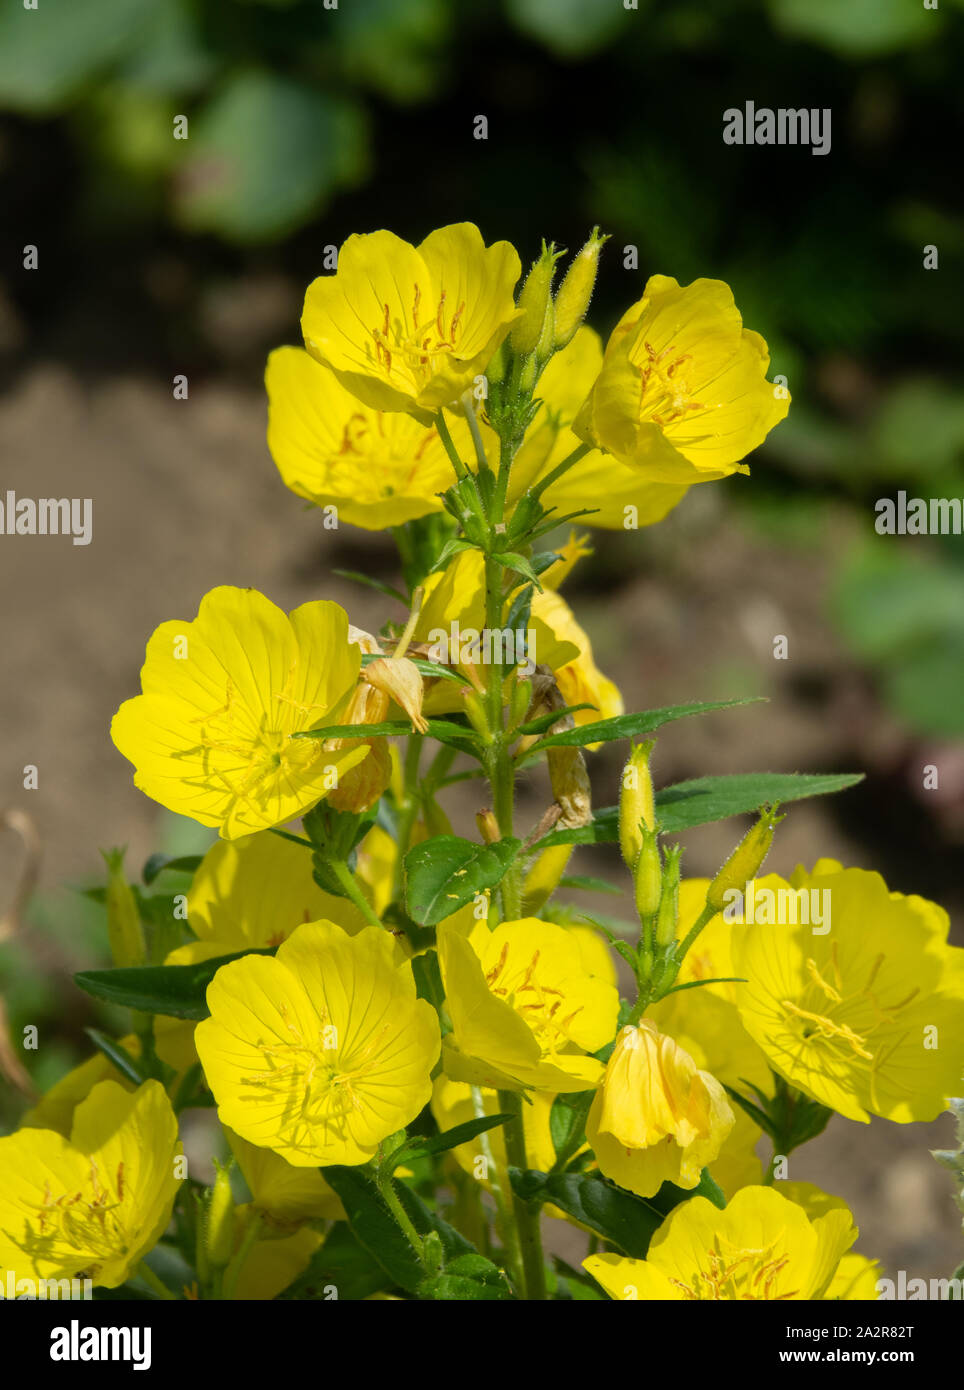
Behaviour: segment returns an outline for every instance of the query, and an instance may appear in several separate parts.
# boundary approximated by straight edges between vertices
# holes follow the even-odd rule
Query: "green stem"
[[[480,470],[488,469],[489,465],[477,419],[472,398],[471,391],[466,391],[462,397],[462,405],[472,438],[478,465]]]
[[[589,452],[592,447],[588,444],[583,443],[578,446],[547,474],[544,478],[540,479],[532,491],[533,496],[538,497],[559,477]]]
[[[545,1301],[547,1297],[544,1259],[542,1248],[539,1212],[533,1210],[513,1192],[512,1204],[521,1252],[523,1272],[523,1297],[529,1301]],[[525,1172],[528,1166],[520,1099],[515,1092],[498,1091],[499,1110],[512,1113],[514,1118],[503,1126],[507,1156],[510,1166]]]
[[[707,903],[697,920],[687,935],[676,949],[676,959],[681,963],[686,954],[704,928],[717,913],[717,909]]]
[[[393,895],[396,899],[401,896],[404,872],[404,858],[409,846],[420,803],[418,793],[419,765],[424,739],[423,735],[411,735],[407,743],[403,767],[403,800],[400,807],[397,829],[397,856],[395,865]]]
[[[343,888],[346,894],[370,924],[382,928],[382,923],[359,887],[346,862],[342,860],[326,859],[327,866]]]
[[[179,1301],[177,1297],[159,1278],[146,1262],[142,1259],[137,1268],[137,1273],[142,1280],[149,1285],[159,1298],[168,1301]]]
[[[462,479],[470,476],[470,472],[461,459],[450,432],[442,410],[438,410],[434,418],[435,424],[440,439],[453,466],[457,478]]]
[[[396,1222],[405,1235],[417,1256],[420,1262],[424,1264],[424,1253],[422,1240],[404,1209],[394,1189],[391,1175],[379,1173],[376,1177],[376,1184],[381,1195]]]
[[[496,1226],[503,1243],[506,1258],[514,1283],[521,1288],[523,1281],[522,1260],[518,1232],[507,1205],[506,1196],[499,1171],[496,1165],[489,1132],[484,1131],[478,1137],[483,1157],[485,1158],[490,1186],[496,1209]],[[480,1119],[485,1116],[486,1112],[481,1089],[474,1085],[470,1087],[474,1116]]]
[[[220,1293],[218,1297],[220,1301],[229,1301],[233,1299],[242,1268],[261,1231],[262,1213],[256,1209],[251,1216],[238,1250],[225,1268],[222,1275]]]

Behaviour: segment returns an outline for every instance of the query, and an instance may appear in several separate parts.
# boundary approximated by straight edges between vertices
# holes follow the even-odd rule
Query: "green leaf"
[[[674,833],[739,814],[754,812],[766,804],[786,803],[816,795],[835,793],[855,785],[863,779],[863,774],[788,774],[757,773],[728,775],[693,779],[661,789],[655,796],[658,821],[664,833]],[[618,840],[618,807],[608,807],[598,811],[590,825],[572,830],[552,831],[532,848],[539,850],[558,844],[614,842]]]
[[[513,1295],[502,1271],[491,1261],[478,1253],[462,1255],[448,1264],[442,1273],[424,1281],[419,1288],[420,1297],[439,1301],[499,1301],[512,1299]]]
[[[359,1243],[391,1277],[393,1281],[408,1292],[415,1293],[425,1274],[420,1260],[384,1202],[371,1175],[359,1167],[330,1166],[321,1168],[321,1173],[342,1202],[351,1231]]]
[[[504,569],[510,572],[517,573],[532,584],[541,593],[542,587],[535,572],[530,563],[523,555],[510,551],[493,554],[491,558]]]
[[[82,972],[74,975],[74,982],[86,992],[106,1002],[145,1012],[185,1019],[201,1020],[209,1015],[205,996],[208,985],[223,965],[249,954],[274,955],[276,948],[231,953],[195,965],[142,967]]]
[[[543,738],[525,753],[519,761],[526,761],[548,748],[582,746],[593,743],[627,739],[652,731],[669,722],[693,715],[760,702],[763,697],[747,697],[724,701],[688,703],[619,716],[580,726]]]
[[[582,1092],[560,1094],[555,1097],[550,1110],[550,1134],[556,1155],[555,1171],[563,1169],[568,1161],[577,1151],[585,1139],[585,1122],[596,1093],[595,1089]]]
[[[360,108],[318,86],[305,85],[269,71],[256,69],[231,74],[197,116],[191,116],[190,138],[184,143],[183,162],[175,192],[179,219],[192,230],[212,231],[244,244],[278,238],[319,207],[335,190],[358,177],[366,162],[365,122]]]
[[[408,608],[408,600],[398,589],[389,584],[357,571],[336,568],[331,571],[333,575],[337,576],[370,588],[388,597],[395,599]],[[371,654],[372,659],[376,659],[376,654]]]
[[[621,896],[623,891],[605,880],[585,875],[563,876],[557,887]]]
[[[412,1158],[443,1153],[471,1140],[480,1134],[505,1123],[514,1118],[508,1112],[474,1118],[434,1136],[413,1136],[404,1141],[402,1145],[389,1156],[392,1169],[406,1163]]]
[[[429,573],[434,573],[444,570],[452,558],[466,550],[475,548],[467,541],[454,537],[446,542],[434,563]]]
[[[98,1049],[113,1065],[117,1070],[135,1085],[140,1086],[148,1076],[126,1050],[121,1045],[95,1028],[85,1028],[84,1031]]]
[[[323,1244],[314,1254],[306,1269],[279,1297],[283,1301],[311,1301],[326,1300],[330,1289],[336,1289],[338,1301],[359,1301],[393,1286],[393,1282],[383,1267],[359,1242],[347,1223],[339,1221],[332,1227]]]
[[[574,1173],[547,1174],[532,1170],[509,1169],[512,1188],[521,1199],[534,1204],[552,1203],[614,1245],[625,1254],[639,1259],[646,1256],[651,1238],[665,1218],[665,1213],[652,1202],[638,1197],[611,1184],[599,1176]]]
[[[193,874],[202,862],[203,855],[192,855],[170,856],[159,852],[150,856],[144,865],[142,872],[142,878],[145,885],[151,885],[161,872],[169,871]]]
[[[444,990],[441,977],[437,951],[432,949],[413,957],[411,963],[416,985],[417,998],[426,999],[435,1009],[440,1009],[444,1003]]]
[[[499,883],[521,847],[521,841],[510,836],[491,845],[480,845],[455,836],[437,836],[410,849],[405,857],[406,901],[409,913],[417,921],[429,927],[451,915],[485,889],[493,888]]]
[[[0,7],[0,102],[4,107],[33,114],[51,112],[66,101],[82,83],[137,46],[146,18],[144,0],[66,0],[42,0],[36,9],[27,10],[21,0],[9,0]]]
[[[589,703],[582,703],[566,707],[548,713],[523,724],[513,731],[513,737],[525,737],[538,735],[566,716],[587,709],[596,709],[597,707]]]
[[[413,734],[412,726],[409,720],[390,720],[372,724],[352,724],[333,725],[318,729],[302,731],[292,734],[292,738],[323,739],[351,737],[362,738],[405,736]],[[462,723],[439,719],[428,719],[428,733],[438,741],[461,747],[467,743],[478,743],[478,737],[468,722]]]

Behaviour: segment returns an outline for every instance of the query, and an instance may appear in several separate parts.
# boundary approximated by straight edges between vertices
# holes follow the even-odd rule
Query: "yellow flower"
[[[732,927],[734,972],[749,981],[736,987],[742,1020],[776,1071],[809,1096],[853,1120],[868,1121],[870,1111],[900,1123],[933,1120],[960,1089],[964,1052],[960,1023],[964,999],[964,950],[947,945],[948,916],[939,906],[919,897],[890,893],[880,875],[824,861],[812,874],[798,868],[789,884],[773,874],[755,881],[754,894],[758,905],[763,889],[786,894],[790,888],[828,895],[830,930],[815,932],[812,925],[752,924]]]
[[[544,402],[512,463],[507,498],[510,510],[526,490],[542,479],[583,442],[573,431],[572,423],[602,369],[603,355],[599,334],[582,326],[568,346],[553,356],[539,380],[538,395]],[[618,530],[650,525],[662,520],[687,493],[686,483],[651,481],[643,472],[599,449],[592,449],[546,489],[541,500],[545,508],[555,508],[558,517],[586,507],[593,513],[580,519],[580,524]]]
[[[387,231],[349,237],[340,251],[336,275],[316,279],[308,288],[301,325],[308,353],[327,366],[350,393],[375,410],[431,413],[456,401],[484,369],[518,315],[512,293],[521,270],[518,254],[507,241],[486,248],[477,226],[463,222],[435,230],[416,248]]]
[[[113,1081],[101,1081],[76,1108],[70,1139],[52,1130],[24,1129],[0,1141],[0,1266],[32,1279],[90,1277],[97,1286],[118,1287],[155,1244],[168,1224],[180,1179],[175,1176],[175,1158],[180,1152],[177,1121],[162,1085],[152,1079],[131,1093]]]
[[[73,1068],[56,1082],[23,1117],[20,1127],[54,1130],[66,1137],[70,1135],[74,1114],[79,1104],[88,1097],[94,1086],[105,1080],[111,1080],[132,1093],[136,1086],[116,1068],[103,1053],[99,1052]],[[135,1061],[141,1057],[141,1040],[135,1033],[119,1039],[119,1044]]]
[[[322,919],[336,922],[351,934],[366,924],[364,916],[349,900],[327,893],[317,885],[312,875],[312,852],[267,830],[229,842],[219,840],[209,849],[196,870],[187,897],[188,924],[200,940],[217,946],[217,955],[278,945],[303,923]]]
[[[339,520],[376,531],[441,511],[440,494],[455,483],[455,470],[436,430],[401,412],[382,412],[365,405],[302,348],[283,347],[270,354],[265,376],[269,399],[268,446],[284,482],[294,493],[320,506],[335,506]],[[474,456],[466,420],[453,414],[446,420],[454,442],[464,460]]]
[[[684,486],[749,470],[741,462],[788,412],[789,397],[766,380],[769,352],[761,335],[745,329],[727,284],[702,278],[683,288],[671,277],[654,275],[648,280],[643,297],[626,312],[609,339],[600,374],[572,427],[580,438],[609,452],[621,463],[639,470],[648,481]]]
[[[619,688],[596,665],[589,636],[577,621],[567,602],[544,581],[543,591],[533,595],[531,612],[534,619],[544,624],[557,644],[569,643],[577,649],[578,655],[571,660],[553,668],[559,690],[567,705],[590,704],[591,709],[577,711],[573,717],[576,726],[623,714],[625,707]]]
[[[805,1210],[773,1189],[760,1186],[741,1189],[722,1212],[703,1197],[695,1197],[675,1207],[653,1238],[645,1261],[609,1254],[589,1256],[582,1264],[613,1299],[621,1300],[778,1301],[822,1300],[831,1296],[827,1290],[857,1233],[847,1208],[836,1208],[811,1220]]]
[[[579,945],[563,926],[533,918],[504,922],[492,932],[482,921],[468,935],[452,920],[440,924],[437,933],[439,960],[452,1031],[443,1044],[443,1069],[452,1079],[496,1088],[558,1092],[585,1090],[596,1084],[603,1070],[600,1062],[588,1055],[606,1044],[613,1037],[618,1010],[618,994],[612,983],[586,972]]]
[[[430,1005],[417,998],[411,966],[390,934],[372,926],[351,937],[333,922],[317,922],[303,925],[279,947],[276,957],[248,956],[222,967],[207,990],[211,1016],[195,1028],[196,1046],[223,1123],[256,1146],[271,1149],[298,1167],[367,1163],[382,1140],[412,1121],[431,1096],[430,1074],[439,1053],[439,1020]]]
[[[231,839],[292,820],[326,795],[342,774],[369,754],[366,746],[333,754],[323,749],[321,739],[294,739],[291,735],[337,721],[353,691],[360,666],[361,650],[348,640],[348,618],[337,604],[322,601],[303,604],[288,616],[257,591],[224,586],[203,597],[195,621],[169,621],[157,628],[149,641],[141,679],[143,693],[120,706],[110,729],[115,745],[136,767],[135,785],[169,809],[187,815]]]
[[[528,1167],[547,1172],[556,1160],[550,1129],[550,1115],[554,1095],[535,1092],[522,1107],[522,1112]],[[488,1182],[490,1177],[487,1159],[490,1153],[498,1176],[504,1185],[507,1181],[507,1161],[503,1128],[499,1126],[451,1150],[453,1156],[464,1171],[479,1181]],[[435,1079],[431,1104],[432,1113],[440,1129],[444,1131],[476,1118],[477,1112],[472,1086],[467,1083],[456,1081],[443,1074]],[[482,1113],[490,1116],[501,1112],[496,1089],[479,1087],[478,1092]]]
[[[255,1239],[241,1267],[233,1297],[238,1301],[271,1301],[287,1288],[302,1274],[323,1242],[323,1234],[309,1228],[302,1228],[289,1235],[278,1237],[274,1231]],[[239,1230],[237,1244],[243,1240],[250,1220],[255,1219],[257,1211],[249,1205],[237,1208]]]
[[[296,1167],[272,1150],[257,1147],[229,1129],[225,1129],[225,1135],[251,1194],[253,1207],[265,1216],[271,1234],[290,1229],[307,1221],[344,1219],[345,1215],[341,1202],[317,1168]]]
[[[720,1082],[699,1068],[690,1056],[668,1036],[660,1034],[652,1023],[645,1019],[636,1027],[629,1025],[622,1029],[587,1119],[586,1134],[602,1172],[619,1185],[645,1198],[655,1194],[665,1180],[686,1189],[698,1185],[703,1167],[713,1162],[734,1124],[734,1117]]]

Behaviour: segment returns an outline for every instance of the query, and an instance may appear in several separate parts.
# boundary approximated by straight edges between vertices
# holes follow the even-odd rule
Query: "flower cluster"
[[[767,380],[768,352],[721,282],[652,276],[604,345],[585,321],[605,239],[594,232],[555,287],[560,250],[544,245],[522,285],[518,253],[465,223],[436,230],[416,248],[387,231],[348,238],[334,272],[308,287],[301,348],[279,348],[267,362],[268,444],[285,484],[333,520],[394,533],[402,562],[401,612],[374,634],[355,627],[338,603],[316,599],[286,614],[255,590],[220,587],[203,597],[195,619],[164,622],[149,639],[139,693],[117,710],[111,735],[147,796],[219,833],[199,861],[153,862],[149,874],[171,891],[133,889],[115,854],[105,895],[116,970],[84,973],[85,989],[131,1007],[131,1031],[59,1082],[0,1144],[0,1263],[26,1277],[74,1278],[196,1299],[306,1297],[354,1263],[353,1297],[534,1299],[574,1297],[628,1299],[829,1299],[873,1297],[876,1265],[850,1250],[858,1231],[840,1199],[787,1179],[781,1165],[835,1113],[855,1122],[931,1120],[961,1088],[964,952],[948,945],[948,917],[933,903],[889,891],[879,875],[825,860],[784,880],[759,874],[784,803],[855,780],[756,774],[655,791],[649,766],[657,727],[720,706],[693,704],[629,715],[560,589],[590,546],[567,522],[612,529],[656,524],[693,486],[749,471],[745,460],[788,411],[787,393]],[[599,885],[565,875],[575,844],[618,840],[637,921],[618,926],[579,912],[558,892]],[[714,880],[681,877],[681,849],[664,837],[741,811],[759,816]],[[225,1139],[212,1183],[186,1172],[178,1119],[196,1106],[215,1106]],[[593,809],[588,754],[610,740],[630,740],[619,808]],[[833,919],[816,935],[808,917],[761,920],[750,911],[753,890],[796,904],[826,894]],[[443,804],[448,786],[486,780],[476,838],[455,834]],[[551,1220],[589,1233],[582,1269],[546,1264],[540,1234]],[[517,775],[544,766],[545,813],[522,833],[513,799]],[[150,1260],[159,1244],[175,1251],[190,1277],[174,1281]],[[400,1240],[372,1241],[388,1221]]]

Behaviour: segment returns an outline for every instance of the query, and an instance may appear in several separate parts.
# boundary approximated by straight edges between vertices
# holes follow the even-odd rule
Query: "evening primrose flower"
[[[685,1189],[698,1185],[703,1167],[715,1160],[735,1121],[722,1086],[712,1075],[698,1069],[694,1060],[671,1038],[661,1033],[645,1018],[638,1026],[628,1025],[621,1030],[587,1119],[586,1134],[602,1172],[619,1185],[643,1197],[653,1197],[665,1180]]]
[[[602,369],[603,354],[600,336],[589,327],[581,327],[569,344],[552,357],[539,379],[538,394],[543,404],[513,460],[507,492],[507,508],[511,512],[521,496],[549,473],[583,443],[571,426]],[[687,490],[685,483],[653,481],[640,470],[595,447],[573,464],[543,492],[541,500],[545,508],[555,508],[559,517],[588,507],[590,514],[579,519],[583,525],[619,530],[651,525],[663,519],[682,499]]]
[[[438,1016],[429,1004],[417,998],[412,967],[390,933],[371,926],[352,937],[331,921],[304,924],[279,947],[276,957],[248,956],[221,967],[207,990],[210,1015],[194,1030],[197,1049],[223,1123],[254,1145],[271,1149],[297,1167],[366,1163],[382,1140],[411,1122],[431,1096],[430,1074],[439,1054]]]
[[[614,1300],[739,1301],[781,1301],[820,1300],[840,1295],[828,1292],[842,1260],[858,1234],[849,1211],[842,1205],[812,1219],[806,1211],[773,1188],[758,1186],[741,1189],[722,1212],[705,1198],[695,1197],[675,1207],[653,1237],[645,1261],[612,1254],[592,1255],[582,1265]]]
[[[732,926],[734,974],[748,978],[736,995],[744,1025],[766,1054],[772,1068],[805,1094],[851,1119],[867,1123],[870,1111],[899,1123],[933,1120],[945,1107],[947,1099],[959,1091],[964,1059],[960,1022],[964,1000],[964,951],[947,944],[949,918],[942,908],[920,897],[889,892],[881,875],[824,861],[811,874],[799,867],[788,884],[774,874],[755,881],[755,893],[793,889],[830,893],[830,932],[816,935],[810,925],[754,924]]]
[[[75,1111],[69,1140],[56,1131],[28,1128],[0,1140],[0,1266],[34,1279],[88,1277],[97,1285],[114,1288],[123,1283],[167,1227],[180,1179],[175,1174],[175,1160],[180,1151],[177,1120],[161,1083],[149,1080],[132,1092],[109,1080],[98,1083]]]
[[[163,622],[150,638],[141,674],[142,694],[124,703],[114,717],[110,733],[118,749],[136,766],[135,785],[169,809],[189,816],[229,839],[288,822],[327,795],[343,773],[369,755],[366,746],[335,752],[325,750],[320,739],[297,739],[292,736],[336,721],[354,690],[362,652],[348,640],[348,619],[337,603],[321,601],[304,604],[287,616],[258,591],[222,586],[203,597],[196,620]]]
[[[628,309],[609,338],[600,374],[574,422],[574,432],[583,440],[605,450],[655,483],[683,485],[725,477],[735,471],[749,472],[742,461],[788,413],[789,395],[765,380],[770,356],[761,335],[744,328],[729,287],[721,281],[700,278],[684,288],[671,277],[656,275],[649,278],[642,299]]]
[[[522,268],[516,250],[505,241],[486,248],[477,226],[464,222],[435,230],[415,248],[388,231],[350,236],[340,250],[336,275],[317,278],[308,288],[301,325],[308,353],[329,368],[352,396],[378,411],[410,411],[424,417],[457,400],[486,366],[519,314],[512,295]]]
[[[603,1065],[590,1055],[613,1038],[618,1010],[618,994],[612,983],[586,972],[580,947],[563,926],[533,918],[504,922],[491,932],[484,921],[467,933],[451,919],[440,924],[437,932],[439,961],[452,1029],[443,1046],[443,1070],[454,1080],[503,1089],[565,1092],[589,1089],[599,1081]]]
[[[306,1221],[344,1219],[345,1214],[340,1200],[318,1169],[295,1166],[272,1150],[255,1146],[227,1128],[225,1134],[252,1197],[251,1207],[262,1213],[266,1223],[266,1230],[273,1234],[292,1230]]]
[[[436,428],[401,412],[381,412],[360,402],[331,371],[320,365],[302,348],[282,347],[269,356],[265,380],[269,399],[268,446],[284,482],[294,493],[320,506],[335,506],[339,520],[370,530],[380,530],[441,511],[441,494],[456,482],[454,469]],[[465,419],[453,414],[446,422],[460,456],[467,459],[473,454],[471,440]]]

